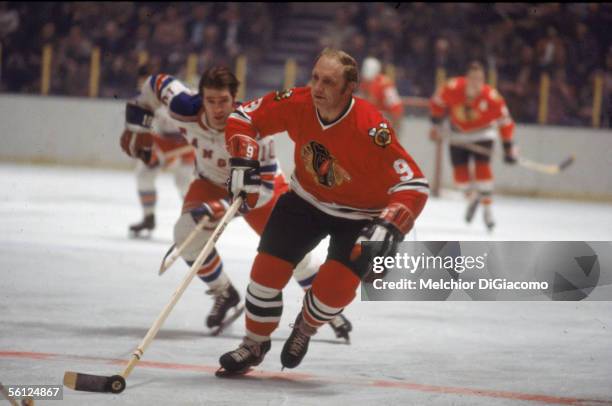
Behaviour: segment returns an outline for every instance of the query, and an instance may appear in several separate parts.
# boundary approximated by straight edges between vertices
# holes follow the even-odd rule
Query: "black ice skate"
[[[147,236],[150,237],[151,233],[155,227],[155,218],[154,214],[150,214],[145,216],[141,222],[131,225],[129,228],[130,236],[136,238],[141,237],[141,233],[145,231],[147,232]]]
[[[478,207],[480,202],[480,200],[479,196],[475,196],[470,202],[467,208],[465,216],[465,221],[470,224]]]
[[[225,288],[207,291],[207,293],[215,296],[213,307],[206,319],[206,326],[212,330],[211,335],[217,335],[240,316],[244,310],[244,306],[238,306],[240,302],[240,297],[238,293],[232,285],[228,284]],[[235,307],[234,312],[228,316],[227,314],[230,309]]]
[[[285,343],[281,353],[281,361],[283,368],[294,368],[299,365],[306,354],[311,336],[316,334],[317,329],[308,325],[303,319],[300,311],[293,326],[293,331]]]
[[[495,226],[495,222],[493,218],[491,210],[490,205],[484,205],[484,221],[486,226],[489,232],[490,231],[491,232]]]
[[[352,324],[344,315],[340,314],[332,319],[329,323],[330,327],[333,329],[335,334],[337,338],[341,338],[345,339],[347,344],[350,344],[350,339],[349,334],[352,330]]]
[[[245,374],[250,371],[252,366],[256,366],[260,364],[271,347],[271,341],[257,342],[245,337],[240,345],[236,350],[228,352],[222,355],[219,360],[220,364],[220,368],[216,372],[216,376],[221,377]]]

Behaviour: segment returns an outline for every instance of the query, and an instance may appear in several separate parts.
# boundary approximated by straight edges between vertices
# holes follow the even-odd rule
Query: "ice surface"
[[[242,319],[220,337],[208,337],[202,322],[212,302],[200,280],[195,279],[130,377],[126,391],[119,395],[78,392],[64,388],[64,403],[93,405],[120,404],[240,404],[251,405],[420,404],[449,405],[612,404],[612,302],[354,302],[345,312],[355,326],[350,347],[338,342],[326,326],[313,340],[307,356],[299,368],[280,373],[280,350],[301,303],[301,291],[293,281],[286,289],[283,319],[275,334],[271,351],[255,374],[239,379],[218,379],[214,375],[219,355],[236,347],[244,333]],[[157,276],[158,263],[171,243],[172,227],[181,207],[178,195],[168,174],[158,178],[158,226],[151,240],[128,240],[126,227],[142,218],[132,172],[1,164],[0,169],[0,381],[4,384],[60,384],[65,370],[106,375],[118,373],[174,291],[188,267],[179,262],[162,277]],[[612,205],[559,201],[496,197],[494,206],[498,227],[492,235],[486,232],[479,212],[472,227],[463,224],[464,201],[451,194],[442,199],[431,199],[417,224],[416,237],[421,240],[612,240]],[[258,239],[241,218],[232,222],[217,245],[227,271],[242,294]],[[315,254],[322,260],[326,247],[319,245]]]

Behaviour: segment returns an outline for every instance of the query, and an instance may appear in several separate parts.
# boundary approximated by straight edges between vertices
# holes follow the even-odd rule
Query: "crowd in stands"
[[[272,40],[274,29],[273,19],[284,7],[261,3],[169,3],[103,2],[64,2],[50,3],[2,2],[0,7],[0,37],[3,47],[1,91],[35,93],[40,92],[41,50],[44,45],[53,46],[51,94],[86,96],[92,47],[99,46],[101,53],[101,76],[100,96],[125,98],[134,95],[140,55],[146,51],[150,70],[169,72],[183,78],[188,54],[195,53],[198,58],[197,71],[201,72],[213,64],[231,64],[238,54],[245,54],[256,63],[266,44]]]
[[[537,118],[541,75],[544,71],[550,75],[550,88],[548,122],[561,125],[590,125],[595,74],[603,74],[606,87],[604,104],[608,110],[602,112],[610,122],[610,98],[612,90],[612,4],[582,3],[569,4],[497,3],[493,4],[455,3],[428,4],[424,3],[372,3],[368,5],[357,3],[337,10],[334,22],[321,39],[321,44],[340,46],[359,59],[372,54],[384,62],[396,65],[396,80],[400,94],[427,97],[435,90],[436,68],[444,68],[448,77],[462,74],[470,60],[478,60],[497,71],[497,87],[507,100],[513,116],[520,122],[536,122]]]
[[[591,126],[595,77],[603,77],[602,125],[609,127],[612,113],[612,5],[603,3],[339,3],[333,19],[321,33],[319,45],[341,47],[361,61],[368,55],[376,56],[385,64],[394,64],[397,87],[402,96],[428,97],[435,91],[437,68],[444,68],[447,77],[461,74],[469,61],[479,60],[497,73],[497,87],[506,99],[514,118],[519,122],[537,122],[541,75],[546,72],[550,78],[548,124]],[[101,50],[100,96],[124,98],[134,94],[140,54],[145,51],[152,69],[184,76],[187,57],[191,52],[197,55],[197,71],[201,72],[213,63],[232,65],[238,55],[246,54],[250,63],[257,64],[269,50],[291,6],[283,3],[179,3],[93,2],[0,2],[0,38],[2,49],[0,92],[40,93],[41,50],[45,44],[53,46],[51,94],[87,96],[91,49],[96,46]]]

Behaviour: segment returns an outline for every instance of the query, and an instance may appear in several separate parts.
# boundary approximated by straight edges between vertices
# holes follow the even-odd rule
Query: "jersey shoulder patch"
[[[299,87],[295,88],[280,90],[273,93],[273,101],[278,102],[284,102],[288,101],[292,103],[299,103],[312,100],[309,87]]]
[[[292,95],[293,97],[293,89],[286,89],[278,91],[275,92],[274,101],[280,101],[285,99],[289,99]]]
[[[382,148],[384,148],[391,143],[391,132],[388,123],[383,121],[379,123],[376,127],[373,127],[368,130],[368,134],[374,143],[376,145]]]
[[[361,134],[366,133],[371,141],[379,147],[384,148],[391,143],[392,139],[391,134],[392,131],[389,123],[378,109],[368,101],[361,98],[355,97],[356,102],[354,107],[355,111],[355,116],[357,120],[357,131]]]

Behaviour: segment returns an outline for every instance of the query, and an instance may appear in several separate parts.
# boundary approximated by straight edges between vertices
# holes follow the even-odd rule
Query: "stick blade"
[[[176,246],[176,244],[172,244],[172,245],[168,250],[164,256],[160,265],[159,272],[158,270],[158,275],[161,276],[168,268],[167,264],[166,266],[166,261],[167,259],[174,250]]]
[[[125,389],[126,385],[125,379],[119,375],[114,375],[109,377],[105,376],[93,375],[69,371],[66,371],[64,375],[64,386],[77,391],[97,392],[101,392],[105,393],[109,392],[114,393],[120,393]]]
[[[575,156],[573,155],[571,155],[559,164],[559,170],[561,171],[565,169],[571,165],[575,160]]]

